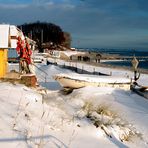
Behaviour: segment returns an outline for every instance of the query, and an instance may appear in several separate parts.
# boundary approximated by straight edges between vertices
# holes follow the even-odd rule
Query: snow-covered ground
[[[148,127],[147,129],[148,121],[148,100],[145,99],[130,91],[127,91],[120,89],[100,87],[86,87],[74,90],[72,93],[65,95],[61,89],[60,85],[52,78],[53,75],[61,73],[66,73],[70,74],[71,70],[62,69],[53,65],[48,65],[38,64],[35,70],[40,85],[49,88],[48,90],[43,88],[34,89],[28,88],[23,85],[0,82],[0,101],[1,105],[0,112],[1,115],[0,120],[0,147],[22,148],[31,147],[35,148],[39,147],[52,148],[83,148],[81,147],[89,148],[108,147],[112,148],[119,147],[123,148],[132,147],[148,147]],[[111,70],[114,75],[133,77],[132,72],[114,69],[100,68],[99,71],[108,72]],[[148,75],[142,74],[140,78],[139,83],[147,85]],[[18,69],[18,65],[10,65],[10,69]]]

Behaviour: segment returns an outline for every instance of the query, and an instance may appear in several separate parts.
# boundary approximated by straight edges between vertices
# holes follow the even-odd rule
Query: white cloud
[[[14,9],[21,8],[25,8],[29,6],[28,4],[0,4],[0,8],[7,9]]]

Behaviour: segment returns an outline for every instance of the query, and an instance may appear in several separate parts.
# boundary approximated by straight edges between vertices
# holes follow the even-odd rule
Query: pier
[[[59,66],[59,67],[68,69],[80,74],[87,74],[98,75],[102,75],[109,76],[112,74],[110,73],[104,73],[100,72],[94,67],[90,65],[85,65],[87,64],[83,65],[83,63],[80,67],[79,63],[75,62],[61,60],[59,59],[55,59],[57,60],[50,58],[48,58],[47,61],[47,65],[51,64]],[[89,66],[89,71],[88,69]]]

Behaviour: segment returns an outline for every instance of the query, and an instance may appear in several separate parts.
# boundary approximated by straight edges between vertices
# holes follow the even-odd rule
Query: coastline
[[[116,61],[122,61],[120,60],[126,61],[122,59],[127,58],[124,56],[119,56],[119,54],[117,59],[117,55],[107,54],[102,54],[99,56],[98,57],[98,53],[90,52],[85,51],[85,52],[76,51],[72,53],[73,52],[66,52],[62,52],[60,53],[61,55],[60,59],[65,61],[72,62],[81,63],[94,66],[99,67],[104,67],[108,68],[119,69],[133,71],[132,65],[131,67],[122,65],[114,65],[107,63],[100,63],[103,61],[109,62]],[[142,68],[138,68],[138,70],[139,72],[144,74],[148,74],[148,69]],[[84,57],[88,57],[89,59],[88,61],[84,60],[86,61],[83,60]],[[81,56],[81,59],[79,59],[79,56]]]
[[[96,63],[98,64],[92,63],[90,64],[101,67],[106,67],[116,69],[128,70],[132,72],[133,70],[131,66],[131,68],[126,66],[117,66],[108,64]],[[139,72],[144,74],[148,74],[148,70],[140,68],[138,68],[138,70]]]
[[[81,63],[93,66],[107,68],[119,69],[120,71],[120,69],[123,70],[127,70],[133,72],[132,66],[131,68],[126,66],[117,66],[109,64],[105,64],[92,62],[87,62],[75,60],[64,60],[70,62],[74,62]],[[138,68],[138,71],[143,74],[148,74],[148,70],[140,68]]]
[[[118,60],[116,57],[117,56],[110,55],[110,56],[107,54],[108,55],[104,54],[102,58],[104,59],[100,59],[100,62],[95,62],[96,54],[97,53],[90,52],[88,55],[88,52],[83,52],[83,54],[91,58],[91,60],[89,61],[78,60],[77,56],[81,53],[79,51],[76,55],[76,53],[73,55],[72,54],[70,55],[67,54],[67,56],[70,58],[66,59],[68,58],[61,56],[63,57],[59,58],[65,61],[72,62],[81,63],[93,66],[100,67],[112,68],[115,69],[128,70],[132,72],[133,70],[133,68],[132,67],[124,66],[116,65],[106,64],[100,63],[103,61],[119,61],[123,60],[124,62],[123,57],[118,56]],[[148,74],[148,70],[143,68],[138,68],[138,71],[143,74]],[[71,61],[70,56],[73,56],[73,59]]]

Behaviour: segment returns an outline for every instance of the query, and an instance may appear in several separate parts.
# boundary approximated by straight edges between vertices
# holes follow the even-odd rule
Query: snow
[[[131,79],[125,77],[111,76],[98,76],[83,74],[84,75],[76,74],[59,74],[55,76],[70,78],[71,79],[83,81],[92,82],[96,82],[111,83],[130,83],[131,81]]]
[[[148,127],[147,129],[148,121],[148,100],[144,99],[133,92],[108,87],[85,87],[80,89],[76,89],[70,94],[64,94],[60,86],[52,77],[57,74],[63,73],[68,75],[72,73],[70,70],[63,69],[53,65],[36,64],[35,71],[37,75],[38,82],[42,87],[32,89],[20,84],[12,84],[4,82],[0,82],[0,101],[1,105],[0,112],[1,115],[0,120],[0,147],[9,147],[14,148],[18,147],[25,148],[30,147],[37,148],[35,147],[54,148],[79,148],[83,147],[88,148],[99,148],[97,147],[112,148],[119,147],[123,148],[130,147],[141,147],[145,148],[148,147]],[[98,67],[94,67],[100,71],[107,72],[111,70],[114,76],[129,76],[129,78],[133,77],[132,72],[115,69],[110,69]],[[147,84],[148,75],[142,74],[139,81],[142,84]],[[9,64],[10,68],[18,70],[18,65]]]
[[[61,51],[61,53],[62,53],[69,57],[73,55],[81,54],[85,54],[85,52],[75,51]]]
[[[76,67],[80,69],[85,70],[91,72],[99,72],[110,75],[115,76],[117,76],[118,78],[118,76],[130,78],[134,79],[133,76],[134,78],[133,72],[128,70],[122,69],[103,67],[95,66],[83,63],[73,62],[69,62],[58,59],[56,59],[56,63],[59,65],[71,66]],[[140,79],[138,81],[139,84],[143,85],[148,86],[148,75],[146,74],[142,74],[141,72],[140,77]],[[48,58],[48,60],[54,63],[55,62],[54,59]]]
[[[0,27],[0,35],[1,37],[0,42],[0,46],[1,50],[3,47],[5,49],[6,48],[7,49],[9,45],[8,37],[9,35],[9,25],[1,24]]]

